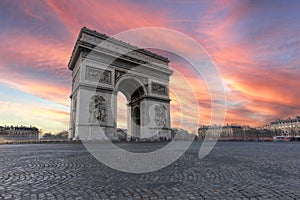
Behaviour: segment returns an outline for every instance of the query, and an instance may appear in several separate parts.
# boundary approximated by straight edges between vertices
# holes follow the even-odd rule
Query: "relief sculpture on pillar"
[[[101,122],[105,122],[106,116],[106,109],[105,100],[102,96],[98,95],[93,95],[90,100],[89,107],[89,115],[90,113],[89,119],[89,123]]]
[[[162,105],[155,105],[155,118],[154,120],[157,126],[164,127],[166,127],[166,108]]]

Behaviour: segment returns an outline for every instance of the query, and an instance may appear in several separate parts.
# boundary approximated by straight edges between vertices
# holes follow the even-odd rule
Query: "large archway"
[[[127,112],[126,111],[127,119],[127,139],[130,140],[137,140],[141,138],[142,137],[141,132],[141,113],[140,109],[141,105],[141,100],[143,100],[143,98],[147,96],[146,88],[143,82],[139,78],[132,75],[127,74],[127,75],[124,74],[123,76],[119,78],[116,82],[115,89],[114,93],[121,93],[125,96],[126,100]],[[118,116],[120,110],[116,108],[116,115]],[[116,104],[118,105],[119,103],[117,100]],[[118,124],[118,122],[115,123]]]
[[[72,88],[71,101],[70,132],[69,136],[71,139],[78,138],[82,140],[96,140],[117,139],[117,95],[119,91],[126,97],[127,103],[127,133],[131,138],[138,139],[145,139],[149,138],[153,139],[161,137],[171,138],[170,119],[169,78],[173,73],[168,66],[168,59],[152,52],[137,48],[121,41],[116,40],[105,35],[83,28],[80,33],[75,45],[69,64],[69,69],[72,70]],[[104,134],[99,134],[99,128]]]

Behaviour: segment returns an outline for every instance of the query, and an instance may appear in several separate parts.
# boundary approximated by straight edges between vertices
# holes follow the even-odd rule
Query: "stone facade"
[[[0,143],[4,141],[18,141],[22,140],[31,141],[37,141],[39,138],[39,132],[38,128],[30,126],[31,127],[25,126],[0,126]]]
[[[272,135],[288,135],[293,136],[300,135],[300,116],[296,116],[295,118],[282,119],[278,119],[274,121],[273,121],[268,125],[265,128],[269,130],[274,134]]]
[[[23,126],[0,126],[0,134],[7,135],[14,135],[27,136],[32,135],[37,136],[39,135],[39,131],[38,128],[30,126],[31,127]]]
[[[244,132],[242,127],[238,125],[227,125],[223,126],[219,125],[214,125],[212,126],[201,126],[198,130],[198,137],[200,138],[204,138],[206,135],[211,136],[216,136],[220,135],[220,138],[224,138],[228,137],[229,138],[238,137],[242,137],[244,136]]]
[[[173,72],[169,69],[168,64],[169,60],[161,56],[109,37],[86,28],[82,28],[75,45],[68,67],[72,72],[72,82],[70,122],[69,139],[92,140],[104,140],[108,139],[113,140],[117,138],[117,129],[116,125],[117,113],[117,93],[122,92],[127,100],[127,135],[132,138],[158,138],[160,137],[171,138],[170,123],[170,117],[169,78]]]

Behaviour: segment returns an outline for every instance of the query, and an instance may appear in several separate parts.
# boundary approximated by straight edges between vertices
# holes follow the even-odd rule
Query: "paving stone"
[[[198,159],[198,153],[201,143],[193,143],[189,150],[175,162],[160,170],[142,174],[132,174],[117,171],[106,166],[98,161],[86,150],[82,144],[39,144],[17,145],[0,145],[0,199],[233,199],[237,200],[276,199],[299,199],[300,195],[300,170],[299,166],[300,154],[300,143],[266,143],[244,142],[219,142],[211,153],[203,159]],[[134,144],[122,143],[118,145],[122,148],[140,151],[160,148],[166,143],[138,143]]]

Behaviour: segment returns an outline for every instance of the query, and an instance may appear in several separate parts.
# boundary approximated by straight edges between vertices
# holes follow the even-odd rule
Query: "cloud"
[[[36,127],[45,131],[57,132],[61,130],[67,130],[68,128],[69,121],[68,119],[69,113],[62,110],[50,109],[43,107],[38,106],[34,104],[27,104],[25,105],[21,103],[15,102],[4,101],[0,101],[1,106],[0,113],[0,117],[2,125],[27,125],[27,126],[31,125]]]
[[[298,78],[299,74],[299,46],[297,46],[300,40],[298,33],[300,29],[296,19],[299,19],[299,16],[293,7],[298,6],[291,3],[285,4],[276,1],[273,5],[265,2],[259,5],[253,2],[248,3],[238,2],[229,7],[222,5],[207,11],[204,17],[208,25],[199,27],[194,35],[197,40],[203,44],[219,68],[227,88],[227,93],[228,101],[226,121],[233,123],[238,122],[242,124],[250,123],[250,125],[259,126],[273,118],[274,119],[278,116],[284,117],[296,115],[300,112],[299,101],[297,101],[300,95]]]
[[[90,1],[86,1],[78,0],[71,3],[68,1],[59,1],[47,0],[46,2],[51,9],[56,13],[57,17],[72,33],[76,35],[81,27],[86,26],[92,29],[95,29],[101,32],[104,31],[109,34],[115,33],[121,31],[133,28],[148,26],[160,26],[164,24],[163,19],[167,17],[165,13],[158,11],[158,9],[149,9],[141,4],[136,3],[132,3],[128,1],[117,1],[113,0],[108,3],[99,3],[99,1],[94,0]]]
[[[51,38],[24,34],[14,34],[2,33],[0,36],[3,42],[0,45],[0,53],[1,57],[0,64],[0,82],[8,85],[20,90],[37,96],[52,101],[65,105],[69,105],[69,100],[68,96],[70,92],[71,82],[71,72],[66,68],[71,51],[71,47],[63,43],[56,41]]]
[[[0,82],[10,86],[14,88],[42,98],[45,99],[64,105],[69,105],[69,99],[68,97],[70,93],[71,92],[69,87],[67,87],[55,82],[41,80],[29,78],[20,74],[15,72],[5,73],[1,72],[1,76],[6,77],[8,78],[1,78]],[[23,98],[21,97],[16,97],[19,98]]]
[[[63,68],[66,69],[67,64],[72,50],[71,46],[68,46],[67,44],[56,41],[50,38],[44,37],[38,38],[32,35],[22,34],[15,35],[13,34],[4,33],[0,35],[3,42],[1,42],[0,47],[1,60],[0,61],[1,68],[9,68],[15,67],[16,70],[20,70],[26,68],[26,70],[30,69],[46,71],[55,72]]]
[[[71,73],[67,68],[68,61],[74,44],[80,28],[84,26],[112,35],[127,29],[154,26],[176,29],[190,36],[203,46],[217,65],[221,73],[227,93],[227,111],[226,122],[233,123],[249,124],[255,126],[259,126],[273,118],[299,115],[300,111],[299,99],[300,93],[298,77],[300,73],[300,43],[299,6],[299,2],[267,1],[246,1],[174,2],[170,5],[164,2],[156,3],[125,1],[111,1],[104,3],[95,0],[89,1],[59,1],[48,0],[39,2],[27,1],[6,1],[0,2],[1,41],[0,48],[0,82],[10,86],[42,98],[65,105],[69,104],[69,96],[71,84]],[[180,76],[174,75],[171,79],[171,87],[177,100],[172,102],[172,117],[174,117],[174,124],[178,124],[182,116],[182,111],[179,106],[185,105],[186,112],[191,112],[193,117],[198,116],[193,109],[198,104],[200,108],[200,115],[199,119],[201,124],[209,123],[211,116],[211,104],[224,102],[220,99],[212,100],[203,77],[195,72],[190,65],[172,55],[170,65]],[[187,54],[192,58],[200,57],[192,45],[187,45],[176,38],[166,34],[158,39],[163,39],[164,45],[171,49],[178,49]],[[150,45],[158,42],[156,34],[149,33],[142,36],[148,39]],[[58,114],[47,111],[49,115],[57,116]],[[195,94],[186,95],[187,90]]]

